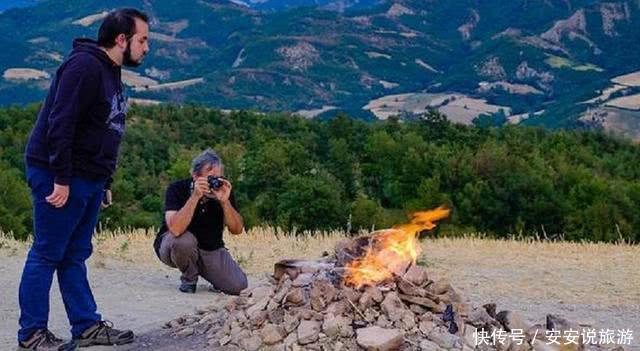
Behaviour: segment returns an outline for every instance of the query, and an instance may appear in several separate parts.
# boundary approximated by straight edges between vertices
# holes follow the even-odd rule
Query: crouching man
[[[191,178],[180,180],[169,185],[165,197],[165,214],[163,223],[154,243],[154,248],[160,260],[168,266],[179,269],[182,274],[179,290],[186,293],[195,293],[198,277],[201,276],[216,289],[228,294],[238,294],[247,287],[247,277],[224,246],[223,233],[225,225],[233,235],[243,233],[243,219],[237,211],[231,183],[223,177],[224,167],[220,158],[214,151],[207,149],[192,161]]]

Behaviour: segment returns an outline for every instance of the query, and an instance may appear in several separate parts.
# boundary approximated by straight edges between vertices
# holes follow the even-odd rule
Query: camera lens
[[[216,189],[216,190],[222,187],[223,183],[220,177],[210,176],[209,177],[208,175],[207,180],[211,189]]]

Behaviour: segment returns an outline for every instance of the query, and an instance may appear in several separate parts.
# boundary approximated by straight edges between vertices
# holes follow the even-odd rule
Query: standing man
[[[91,239],[94,232],[101,203],[107,207],[111,202],[110,183],[116,167],[118,151],[124,130],[127,101],[121,80],[121,66],[139,66],[148,51],[148,17],[136,9],[118,9],[108,14],[101,25],[97,42],[89,39],[75,39],[71,54],[58,69],[28,142],[25,153],[27,181],[31,189],[34,215],[33,245],[27,257],[19,288],[19,302],[21,311],[18,336],[19,350],[73,350],[78,346],[125,344],[134,341],[134,332],[115,329],[97,313],[97,307],[88,282],[85,262],[92,253]],[[71,326],[72,342],[65,343],[48,330],[49,294],[54,272],[56,272],[63,301]]]
[[[181,283],[179,290],[185,293],[195,293],[198,277],[201,276],[219,290],[225,293],[237,295],[248,286],[247,277],[224,246],[223,233],[225,225],[233,235],[242,234],[244,228],[242,216],[237,211],[231,183],[224,177],[224,168],[221,158],[213,151],[208,149],[192,160],[191,177],[171,183],[166,191],[164,220],[154,243],[154,250],[162,262],[171,267],[180,269],[181,274]]]

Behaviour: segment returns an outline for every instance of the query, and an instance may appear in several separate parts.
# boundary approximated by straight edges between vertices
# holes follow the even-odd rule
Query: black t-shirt
[[[195,210],[187,231],[193,233],[197,239],[199,248],[208,251],[215,250],[224,247],[223,237],[224,221],[224,215],[222,207],[217,200],[203,197],[198,204]],[[166,191],[164,211],[179,211],[186,203],[191,194],[191,188],[192,180],[190,178],[171,183]],[[158,254],[163,234],[168,231],[168,227],[165,218],[154,242],[154,249]],[[231,205],[237,209],[233,192],[230,195]]]

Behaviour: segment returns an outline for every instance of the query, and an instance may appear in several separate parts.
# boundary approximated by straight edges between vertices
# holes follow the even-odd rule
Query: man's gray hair
[[[224,167],[221,159],[216,152],[209,148],[208,148],[192,160],[191,169],[191,173],[199,174],[203,168],[207,165],[217,166]]]

